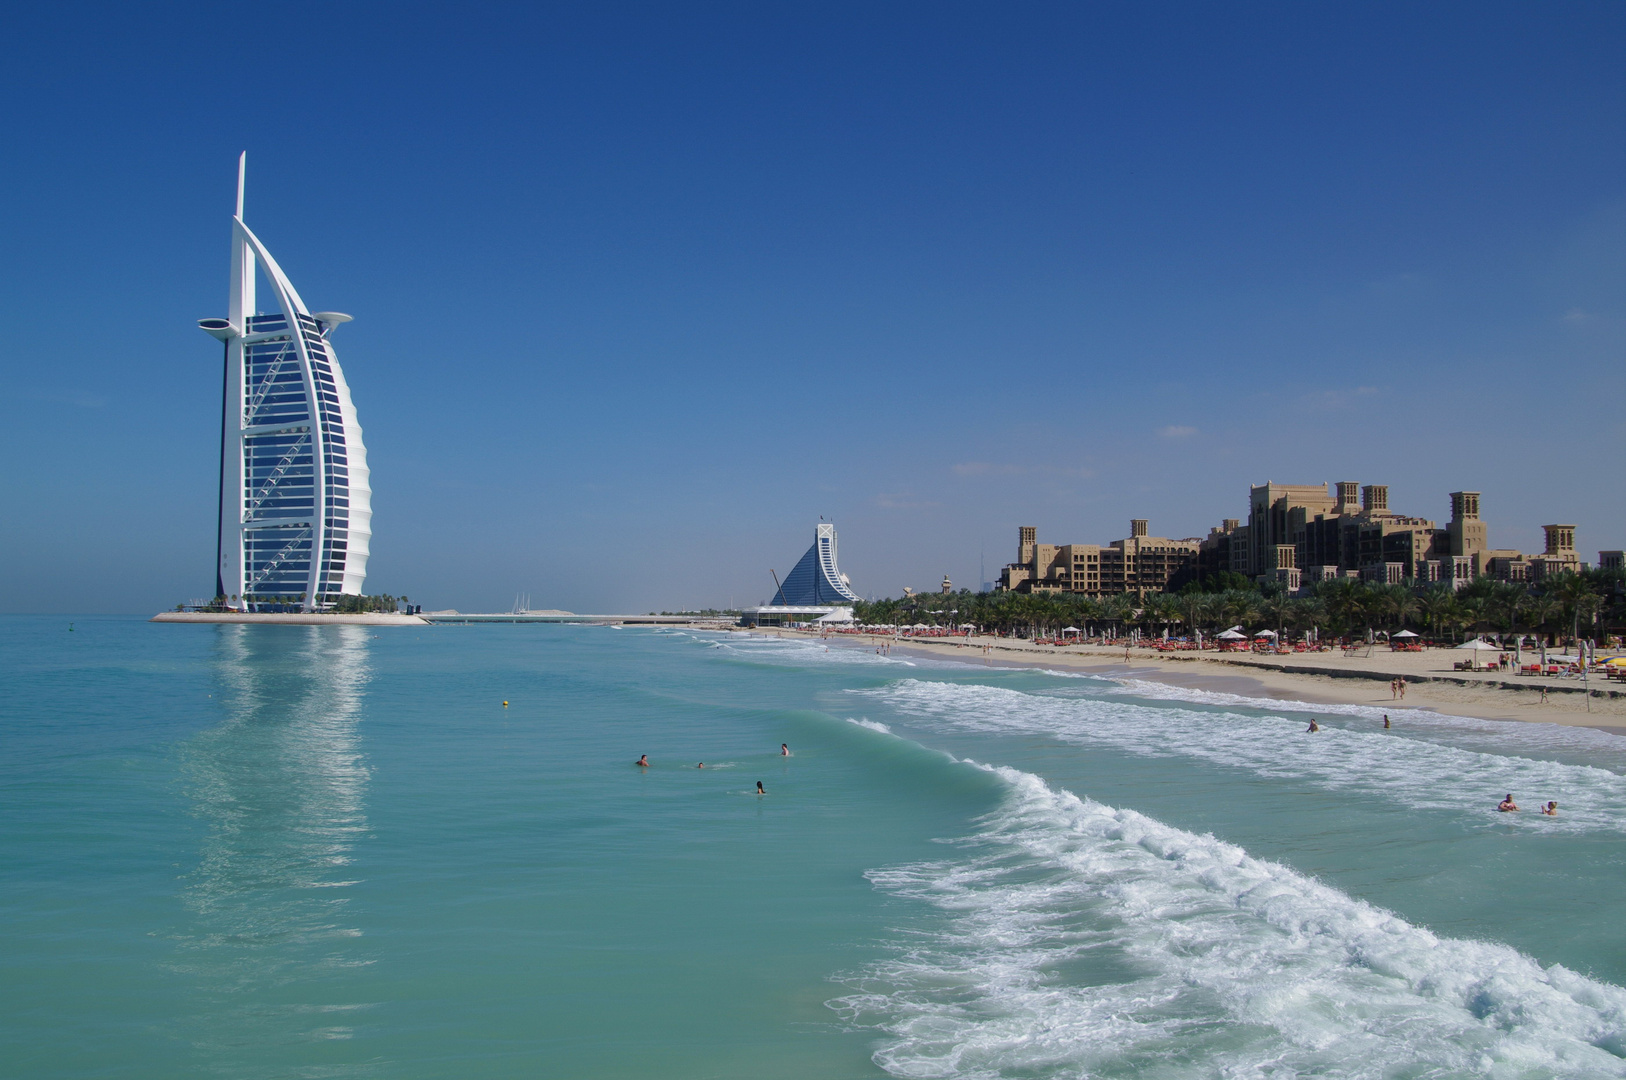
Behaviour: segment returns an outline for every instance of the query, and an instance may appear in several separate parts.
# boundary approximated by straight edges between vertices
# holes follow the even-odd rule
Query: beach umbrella
[[[1419,636],[1415,633],[1408,630],[1403,630],[1394,634],[1393,637],[1398,638],[1415,638]]]
[[[1478,638],[1476,638],[1454,647],[1460,650],[1485,651],[1500,651],[1500,646],[1495,645]]]
[[[1257,632],[1254,636],[1257,638],[1273,638],[1277,637],[1276,632],[1267,629]]]
[[[1071,633],[1075,634],[1080,632],[1079,628],[1072,626],[1064,627],[1060,632],[1064,634]]]
[[[1229,629],[1215,636],[1222,640],[1245,640],[1247,636],[1234,629]]]

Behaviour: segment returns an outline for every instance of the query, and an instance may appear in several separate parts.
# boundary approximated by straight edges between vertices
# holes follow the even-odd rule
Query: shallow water
[[[114,619],[0,619],[0,849],[8,885],[0,896],[0,1062],[11,1076],[266,1076],[1608,1076],[1626,1075],[1625,740],[1598,733],[1440,717],[1385,733],[1372,715],[1313,707],[1327,729],[1311,737],[1293,707],[1041,672],[974,668],[773,639],[608,628],[501,626],[406,629],[174,626]],[[1526,805],[1556,797],[1562,817],[1496,815],[1491,807],[1509,789]]]

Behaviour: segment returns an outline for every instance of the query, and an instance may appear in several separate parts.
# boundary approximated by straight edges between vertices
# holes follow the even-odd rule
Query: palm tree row
[[[1550,636],[1597,637],[1626,621],[1626,578],[1618,571],[1557,574],[1534,588],[1482,578],[1457,591],[1444,583],[1419,587],[1341,579],[1320,583],[1308,595],[1292,596],[1274,585],[1206,592],[1191,585],[1179,592],[1097,598],[1061,593],[973,593],[925,594],[856,604],[855,617],[862,623],[892,625],[975,626],[981,630],[1028,636],[1048,636],[1068,627],[1119,637],[1134,628],[1153,635],[1211,633],[1239,625],[1248,630],[1272,629],[1285,636],[1316,630],[1323,636],[1357,636],[1412,628],[1438,638],[1458,638],[1469,633],[1536,633]]]

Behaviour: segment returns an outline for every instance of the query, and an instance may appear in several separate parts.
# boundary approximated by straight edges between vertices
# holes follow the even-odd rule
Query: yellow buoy
[[[502,704],[504,708],[508,707],[509,703],[509,702],[505,700]]]

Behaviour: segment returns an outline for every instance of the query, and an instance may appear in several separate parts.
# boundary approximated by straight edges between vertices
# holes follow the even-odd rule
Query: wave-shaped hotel
[[[243,611],[319,611],[331,608],[340,594],[360,595],[365,580],[371,533],[369,471],[357,413],[330,339],[334,329],[352,316],[326,310],[312,314],[273,256],[244,222],[245,153],[239,160],[236,212],[232,219],[230,286],[227,317],[202,319],[198,325],[224,345],[216,605]],[[265,277],[275,310],[258,310],[257,277]]]
[[[859,599],[851,588],[849,579],[841,572],[837,563],[837,538],[833,523],[821,523],[816,526],[814,542],[777,588],[771,604],[744,610],[741,621],[747,625],[778,625],[814,621],[852,621],[850,605]]]

